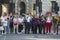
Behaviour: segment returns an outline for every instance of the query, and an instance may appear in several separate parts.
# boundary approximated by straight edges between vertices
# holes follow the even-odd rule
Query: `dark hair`
[[[5,17],[7,14],[8,13],[4,13]]]
[[[42,16],[44,16],[43,14]]]
[[[55,14],[58,14],[58,12],[55,12]]]
[[[9,18],[6,19],[9,20]]]
[[[15,15],[18,15],[18,13],[15,13]]]

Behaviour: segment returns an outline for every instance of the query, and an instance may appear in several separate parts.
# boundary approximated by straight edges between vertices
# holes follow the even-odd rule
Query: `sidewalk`
[[[0,40],[60,40],[60,34],[58,35],[48,35],[44,34],[46,35],[40,34],[9,34],[5,35],[0,35]]]

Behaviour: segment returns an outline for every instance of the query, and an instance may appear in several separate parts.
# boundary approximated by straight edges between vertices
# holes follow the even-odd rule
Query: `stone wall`
[[[42,15],[46,13],[47,11],[51,11],[51,6],[50,8],[51,3],[50,5],[50,0],[42,0]]]
[[[41,0],[42,2],[42,15],[46,13],[47,11],[51,11],[51,2],[52,0]],[[19,0],[21,3],[21,1],[25,2],[26,6],[26,13],[30,13],[32,9],[33,5],[32,4],[36,3],[35,0]],[[60,10],[60,0],[53,0],[59,2],[58,3],[59,9]],[[60,16],[60,11],[57,13],[59,13]],[[19,7],[18,8],[19,10]],[[19,11],[18,12],[19,14]]]

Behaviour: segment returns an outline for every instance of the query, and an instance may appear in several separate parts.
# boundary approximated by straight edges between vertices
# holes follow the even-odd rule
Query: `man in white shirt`
[[[30,24],[31,18],[30,13],[28,16],[28,14],[24,17],[26,17],[25,29],[25,33],[29,34],[30,32]]]
[[[24,18],[21,14],[20,17],[18,19],[19,24],[18,29],[19,33],[20,32],[23,30],[23,26]]]

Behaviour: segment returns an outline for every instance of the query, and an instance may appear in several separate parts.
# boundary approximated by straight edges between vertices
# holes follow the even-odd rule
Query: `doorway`
[[[24,2],[20,2],[20,13],[21,15],[26,12],[26,6]]]

